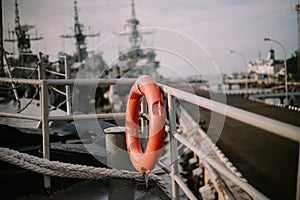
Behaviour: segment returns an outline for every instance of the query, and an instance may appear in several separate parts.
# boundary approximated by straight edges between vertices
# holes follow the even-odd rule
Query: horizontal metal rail
[[[120,84],[132,84],[134,83],[136,79],[132,78],[133,79],[70,79],[66,80],[62,79],[50,79],[46,80],[49,86],[50,85],[75,85],[73,84],[80,85],[101,85]]]
[[[30,79],[14,78],[6,78],[0,77],[0,83],[6,83],[13,84],[11,83],[20,84],[24,84],[37,85],[41,85],[42,81],[40,80]]]
[[[124,113],[106,113],[102,114],[89,114],[75,115],[57,116],[49,116],[48,119],[50,121],[61,121],[80,120],[99,119],[105,119],[109,120],[116,119],[124,119],[126,114]],[[24,119],[40,121],[41,120],[41,116],[25,115],[24,114],[10,113],[0,112],[0,117],[6,117],[11,118]]]
[[[300,127],[299,127],[266,117],[250,112],[237,108],[224,104],[199,96],[193,95],[191,93],[185,92],[181,90],[160,84],[161,89],[165,92],[174,96],[178,98],[199,106],[210,110],[217,113],[225,115],[229,117],[250,125],[257,127],[275,134],[291,140],[299,143],[300,133]],[[221,111],[227,111],[225,113]]]
[[[41,116],[25,115],[24,114],[10,113],[0,112],[0,117],[5,117],[12,118],[23,119],[34,120],[39,121],[41,120]]]
[[[68,120],[66,121],[73,120],[82,120],[97,119],[104,119],[108,120],[117,119],[124,119],[126,114],[124,113],[103,113],[101,114],[85,114],[75,115],[57,116],[49,116],[48,119],[50,121],[61,121]]]
[[[80,85],[94,85],[92,84],[101,85],[120,84],[132,84],[134,83],[136,79],[135,78],[132,78],[128,79],[66,79],[68,80],[62,79],[52,79],[42,80],[49,85],[75,85],[73,84]],[[40,80],[27,79],[11,78],[2,78],[1,76],[0,81],[0,83],[13,83],[22,84],[20,83],[26,84],[37,85],[41,85],[42,81]]]

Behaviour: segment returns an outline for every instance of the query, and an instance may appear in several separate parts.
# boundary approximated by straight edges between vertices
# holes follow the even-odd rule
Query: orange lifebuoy
[[[155,82],[153,81],[151,77],[144,75],[137,79],[130,91],[127,105],[126,114],[126,120],[125,124],[126,128],[126,138],[127,150],[129,154],[130,159],[133,165],[136,170],[143,174],[148,174],[155,166],[158,161],[161,154],[164,143],[165,129],[165,120],[164,105],[161,93],[159,88]],[[148,143],[144,154],[140,143],[139,130],[139,117],[141,98],[145,96],[147,103],[149,114],[149,132]]]

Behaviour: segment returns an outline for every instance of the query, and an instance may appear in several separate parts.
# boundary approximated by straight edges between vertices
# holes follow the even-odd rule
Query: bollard
[[[125,127],[109,127],[104,130],[106,137],[106,142],[107,162],[107,166],[113,168],[121,170],[125,170],[134,171],[134,169],[129,158],[127,151],[125,135]],[[117,200],[121,199],[128,200],[133,200],[134,198],[135,189],[131,182],[127,180],[123,179],[124,180],[118,179],[112,179],[108,181],[111,188],[117,188],[119,189],[116,191],[113,189],[110,190],[114,192],[109,192],[109,200]]]
[[[110,167],[115,168],[121,170],[121,169],[126,170],[134,171],[134,169],[129,158],[127,151],[125,135],[125,127],[109,127],[104,130],[104,132],[106,136],[106,141],[107,161],[107,165]]]

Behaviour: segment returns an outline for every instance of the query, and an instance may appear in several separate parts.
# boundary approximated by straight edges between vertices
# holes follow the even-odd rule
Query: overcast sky
[[[286,50],[288,57],[296,51],[298,42],[297,25],[297,14],[295,10],[296,0],[262,0],[258,1],[250,0],[217,0],[213,1],[209,0],[163,0],[159,1],[141,0],[136,0],[136,14],[141,23],[141,27],[161,27],[170,30],[178,31],[202,45],[214,60],[219,67],[221,71],[227,73],[237,71],[242,71],[244,68],[244,62],[239,55],[230,53],[231,49],[238,51],[245,55],[248,62],[257,58],[260,51],[262,58],[266,57],[269,49],[274,47],[277,59],[284,59],[282,49],[276,43],[267,43],[263,41],[263,37],[269,37],[282,43]],[[36,25],[38,31],[44,38],[44,40],[32,43],[33,51],[45,51],[50,54],[56,54],[61,50],[71,53],[75,51],[74,40],[61,39],[59,36],[63,34],[71,34],[74,21],[73,0],[19,0],[19,10],[21,18],[21,24],[29,24]],[[89,49],[92,49],[98,44],[110,37],[115,32],[119,32],[123,30],[126,23],[125,20],[129,18],[131,13],[130,0],[115,1],[107,0],[78,0],[79,12],[79,21],[84,24],[86,31],[91,27],[91,32],[100,32],[100,37],[87,39],[87,45]],[[7,36],[7,30],[14,28],[14,0],[2,0],[4,34]],[[11,49],[11,44],[5,44],[6,49]]]

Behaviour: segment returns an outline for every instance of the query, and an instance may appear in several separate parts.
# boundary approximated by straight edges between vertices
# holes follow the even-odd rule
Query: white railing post
[[[46,81],[44,80],[42,80],[41,85],[41,105],[42,123],[42,135],[43,139],[42,143],[43,147],[43,158],[44,158],[49,160],[50,158],[49,136],[49,124],[48,117],[49,113],[48,96],[48,85]],[[45,189],[50,189],[50,176],[44,176],[44,185]]]
[[[41,52],[38,56],[39,62],[38,60],[37,66],[38,64],[37,68],[38,66],[38,80],[43,80],[44,78],[44,66],[42,62],[42,54]],[[41,105],[41,113],[42,111],[43,106],[42,101],[42,85],[39,85],[40,90],[39,93],[39,97]],[[42,120],[37,124],[37,128],[41,128],[42,124]]]
[[[42,55],[42,53],[39,54],[38,73],[38,79],[41,80],[40,89],[40,93],[41,113],[41,120],[38,126],[39,128],[41,125],[42,133],[42,140],[43,154],[43,158],[50,160],[49,139],[49,124],[48,117],[49,113],[48,96],[48,85],[44,79],[45,77],[45,66],[43,62]],[[49,189],[51,188],[50,176],[44,176],[44,188],[48,190]]]
[[[41,54],[39,54],[38,56],[39,62],[38,60],[37,66],[38,72],[37,70],[38,76],[38,80],[42,80],[43,78],[43,71],[42,73],[43,67],[41,62],[42,62]],[[42,90],[41,92],[42,85],[40,85],[42,84],[38,85],[39,89],[39,97],[41,105],[41,112],[42,110]],[[42,120],[40,120],[37,125],[36,128],[41,128],[42,124]]]
[[[66,91],[66,105],[67,113],[69,116],[72,112],[71,107],[71,96],[70,85],[66,85],[65,87]],[[69,74],[69,68],[67,64],[67,57],[65,54],[64,59],[65,75],[65,79],[68,80],[70,75]]]
[[[170,144],[171,167],[171,174],[172,184],[172,199],[180,200],[179,199],[179,187],[176,181],[175,176],[178,176],[178,156],[177,145],[177,141],[173,136],[176,132],[176,124],[175,105],[175,98],[168,94],[168,102],[169,120],[170,132],[169,136]]]
[[[38,59],[39,57],[38,68],[38,79],[41,80],[45,78],[45,63],[43,61],[43,54],[41,53],[39,53]]]

